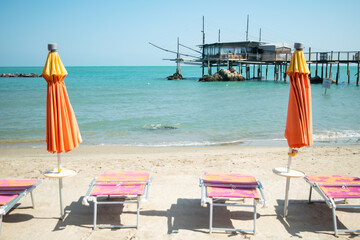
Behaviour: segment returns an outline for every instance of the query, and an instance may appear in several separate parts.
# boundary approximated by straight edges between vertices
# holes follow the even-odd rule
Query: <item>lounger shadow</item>
[[[35,203],[34,198],[33,191],[41,182],[41,180],[0,180],[0,238],[1,236],[1,229],[4,216],[11,212],[14,208],[18,206],[18,202],[24,197],[30,194],[32,204],[32,208],[35,208]],[[9,220],[7,218],[4,222]],[[8,218],[8,216],[5,217]],[[11,221],[11,216],[10,219]]]
[[[68,226],[76,226],[89,229],[93,228],[93,209],[83,205],[82,203],[83,197],[80,197],[78,200],[73,202],[69,205],[65,207],[65,217],[63,220],[59,220],[53,230],[54,231],[59,231],[64,229]],[[134,215],[134,220],[136,217],[136,211],[124,211],[123,205],[116,204],[118,205],[109,205],[99,206],[98,222],[101,224],[110,224],[117,223],[121,224],[123,214],[129,214]]]
[[[320,234],[331,235],[333,230],[332,225],[332,215],[328,208],[325,204],[309,204],[307,200],[290,200],[289,209],[289,213],[285,219],[283,218],[284,200],[279,199],[275,207],[275,211],[278,217],[278,219],[284,226],[288,233],[295,237],[301,238],[301,232],[312,232]],[[345,227],[339,220],[338,223],[339,227]]]

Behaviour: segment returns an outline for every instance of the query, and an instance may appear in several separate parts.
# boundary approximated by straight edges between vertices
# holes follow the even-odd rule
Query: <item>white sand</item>
[[[274,167],[287,167],[287,147],[260,147],[238,146],[164,148],[146,148],[111,146],[81,146],[71,152],[63,154],[63,167],[77,169],[78,175],[64,179],[64,204],[67,215],[64,221],[59,221],[59,205],[58,180],[43,177],[42,172],[56,167],[57,163],[56,156],[43,149],[0,149],[1,179],[42,179],[42,182],[35,191],[36,208],[19,208],[12,211],[4,217],[1,239],[62,239],[214,239],[288,239],[292,238],[315,239],[336,239],[333,235],[333,225],[331,212],[327,205],[319,203],[308,204],[309,185],[302,179],[291,180],[289,215],[286,220],[282,218],[285,189],[285,179],[272,173]],[[231,172],[242,173],[255,176],[262,182],[269,205],[266,209],[258,206],[257,235],[239,233],[235,234],[222,232],[208,233],[209,207],[200,207],[200,195],[199,178],[205,171],[226,173]],[[126,170],[148,170],[153,178],[148,202],[141,203],[140,229],[102,229],[92,230],[93,208],[80,204],[93,177],[108,171],[123,171]],[[360,146],[329,146],[301,148],[298,155],[293,161],[293,168],[303,171],[308,174],[347,174],[360,177],[360,165],[359,160]],[[214,212],[214,225],[220,227],[252,228],[252,215],[247,208],[232,208],[218,207]],[[99,224],[131,224],[135,222],[135,205],[99,207]],[[359,210],[337,210],[338,224],[341,228],[360,228],[360,217]],[[29,196],[20,201],[20,207],[31,206],[31,200]],[[340,234],[340,239],[357,237],[360,235]],[[314,193],[314,198],[319,199],[318,194]]]

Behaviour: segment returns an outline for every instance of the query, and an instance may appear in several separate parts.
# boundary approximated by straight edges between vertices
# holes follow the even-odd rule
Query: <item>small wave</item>
[[[45,139],[0,139],[0,144],[3,145],[14,145],[31,144],[40,144],[45,143]]]
[[[359,139],[360,137],[360,131],[352,130],[341,130],[339,131],[325,131],[314,133],[313,138],[315,140],[321,141],[343,139]]]
[[[286,141],[286,138],[273,138],[275,139],[271,139],[274,141]]]
[[[138,143],[126,144],[125,146],[145,147],[190,147],[209,146],[222,146],[239,145],[244,143],[244,142],[240,140],[235,140],[237,141],[219,142],[210,142],[206,141],[202,142],[185,142],[187,141],[179,142],[171,142],[151,143]]]
[[[142,129],[149,130],[172,130],[177,129],[179,128],[179,124],[170,125],[154,124],[147,124],[142,127]]]

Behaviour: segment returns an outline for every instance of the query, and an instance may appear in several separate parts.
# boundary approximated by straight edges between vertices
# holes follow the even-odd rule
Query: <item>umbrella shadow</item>
[[[277,200],[277,206],[275,206],[275,210],[277,215],[278,220],[283,224],[288,233],[295,237],[301,238],[301,232],[311,232],[328,235],[333,235],[334,233],[332,212],[326,203],[321,202],[317,203],[310,203],[305,200],[290,200],[288,207],[288,214],[286,218],[283,218],[284,204],[284,200]],[[346,228],[342,222],[337,217],[337,227],[342,229]],[[342,211],[347,211],[348,213],[349,209],[337,209],[337,212]],[[357,211],[356,212],[360,213],[360,209],[351,209],[351,212]]]
[[[177,199],[176,203],[171,205],[169,209],[162,211],[156,210],[152,210],[142,211],[140,215],[163,217],[167,217],[168,232],[166,233],[171,234],[178,233],[180,229],[189,230],[197,232],[208,232],[202,229],[209,228],[208,221],[209,216],[207,208],[201,207],[200,203],[200,199]]]
[[[168,226],[168,234],[175,234],[179,232],[179,230],[187,230],[196,232],[209,233],[209,205],[206,207],[202,207],[200,204],[200,199],[184,199],[182,198],[177,200],[176,204],[171,205],[170,209],[163,211],[150,210],[148,211],[142,211],[141,215],[166,217]],[[213,227],[224,228],[234,228],[232,220],[237,220],[244,221],[248,220],[253,221],[253,212],[243,211],[231,211],[225,206],[215,206],[213,212]],[[234,235],[233,231],[230,236]],[[257,218],[261,215],[257,214]]]

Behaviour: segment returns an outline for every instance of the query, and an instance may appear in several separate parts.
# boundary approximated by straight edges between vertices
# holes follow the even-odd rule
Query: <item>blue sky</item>
[[[127,0],[106,0],[102,1],[82,0],[47,1],[35,0],[0,0],[0,24],[1,28],[0,49],[0,66],[43,66],[47,55],[47,43],[58,43],[59,53],[65,66],[154,66],[175,64],[162,59],[173,58],[174,54],[164,52],[151,46],[148,41],[168,49],[176,50],[177,36],[182,44],[193,48],[202,43],[202,15],[205,19],[206,43],[217,42],[219,28],[221,32],[221,41],[245,41],[246,21],[248,13],[250,17],[249,32],[249,40],[258,40],[260,27],[262,32],[262,42],[283,42],[293,45],[294,42],[303,42],[306,48],[311,47],[313,51],[360,50],[360,21],[359,17],[360,1],[356,0],[341,1],[327,0],[319,0],[287,1],[283,0],[261,1],[225,0],[221,1],[205,0],[184,0],[180,1],[168,0]],[[192,53],[184,48],[183,53]]]

